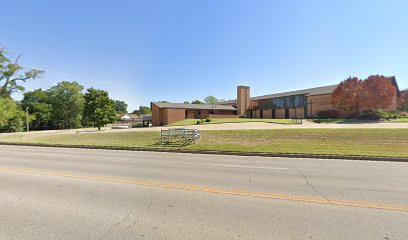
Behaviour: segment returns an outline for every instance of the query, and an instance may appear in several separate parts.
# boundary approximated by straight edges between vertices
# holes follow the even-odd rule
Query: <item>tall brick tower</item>
[[[246,86],[238,86],[237,89],[237,112],[239,116],[247,116],[248,114],[247,112],[250,106],[250,87]]]

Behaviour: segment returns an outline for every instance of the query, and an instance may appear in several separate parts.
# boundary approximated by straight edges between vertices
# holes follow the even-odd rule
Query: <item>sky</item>
[[[251,96],[255,96],[319,86],[335,84],[351,76],[363,78],[373,74],[396,76],[400,89],[408,88],[408,0],[344,0],[338,1],[296,0],[151,0],[147,1],[129,0],[73,0],[67,1],[45,0],[0,0],[1,16],[0,44],[14,56],[22,55],[21,62],[25,67],[41,69],[46,72],[42,78],[28,82],[24,85],[28,91],[38,88],[47,89],[61,81],[77,81],[86,88],[92,87],[107,90],[112,98],[128,102],[130,112],[153,101],[164,100],[174,102],[201,100],[210,95],[224,99],[235,99],[237,85],[247,85],[251,87]],[[15,94],[14,98],[21,99],[21,94]]]

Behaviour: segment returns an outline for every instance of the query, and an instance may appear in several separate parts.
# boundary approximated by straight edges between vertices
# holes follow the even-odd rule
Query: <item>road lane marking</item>
[[[239,196],[254,197],[271,199],[292,201],[332,205],[354,207],[387,210],[408,212],[408,205],[388,204],[367,202],[354,200],[346,200],[330,198],[327,199],[323,198],[319,198],[286,194],[280,194],[264,192],[252,192],[237,190],[229,190],[197,186],[191,186],[180,184],[171,184],[152,182],[147,182],[143,180],[135,179],[125,179],[102,176],[95,176],[77,175],[61,173],[43,171],[27,169],[18,169],[0,168],[0,172],[7,173],[21,173],[46,176],[59,177],[74,179],[88,180],[101,181],[115,183],[129,184],[143,186],[155,187],[169,189],[174,189],[192,191],[212,193],[219,194]]]

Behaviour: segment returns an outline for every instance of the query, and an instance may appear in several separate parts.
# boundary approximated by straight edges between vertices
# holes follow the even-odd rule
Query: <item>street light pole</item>
[[[26,127],[28,133],[29,131],[29,112],[28,114],[29,107],[26,107]]]

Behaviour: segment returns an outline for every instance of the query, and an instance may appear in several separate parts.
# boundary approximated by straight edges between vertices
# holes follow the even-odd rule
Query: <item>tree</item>
[[[84,113],[84,117],[87,121],[100,130],[102,126],[110,123],[114,123],[116,119],[115,115],[116,113],[114,100],[110,99],[107,91],[92,88],[88,88],[84,96],[85,102]]]
[[[398,100],[398,109],[402,111],[408,111],[408,88],[406,89],[401,91],[401,95]]]
[[[53,106],[51,116],[51,121],[54,127],[59,128],[78,128],[82,126],[81,123],[83,111],[84,103],[84,99],[82,91],[84,87],[76,82],[63,81],[52,87],[48,90],[49,94],[49,103]]]
[[[199,100],[195,100],[190,103],[192,104],[203,104],[205,103]]]
[[[208,96],[204,99],[205,104],[209,104],[214,105],[218,103],[219,101],[218,99],[213,96],[210,95]]]
[[[41,127],[48,126],[51,119],[52,107],[49,101],[49,96],[48,92],[44,91],[41,89],[38,89],[24,93],[24,97],[21,102],[22,106],[22,110],[25,111],[28,106],[28,111],[31,117],[32,117],[31,128],[36,129]]]
[[[360,106],[368,110],[377,110],[384,109],[390,106],[393,98],[396,92],[396,89],[389,78],[379,75],[370,76],[362,82],[362,89],[360,99]]]
[[[23,129],[24,122],[25,118],[25,114],[17,104],[10,98],[4,98],[0,97],[0,132],[11,132],[22,131]]]
[[[115,108],[116,112],[120,114],[125,113],[127,113],[127,110],[128,106],[124,101],[116,100],[115,103]]]
[[[332,104],[341,110],[351,111],[353,113],[358,113],[359,111],[359,101],[361,89],[362,83],[361,85],[361,80],[355,77],[350,77],[340,83],[333,92],[332,97]]]
[[[190,102],[188,101],[184,101],[184,104],[190,104]]]
[[[20,85],[21,82],[25,82],[30,79],[35,79],[41,76],[43,72],[42,70],[31,69],[31,70],[24,71],[24,67],[21,66],[18,62],[20,57],[18,57],[13,60],[6,56],[5,48],[0,48],[0,97],[10,97],[13,92],[22,91],[24,90],[24,87]]]
[[[149,107],[145,106],[139,106],[139,109],[138,110],[134,110],[133,113],[134,114],[140,115],[149,114],[151,113],[151,109]]]

